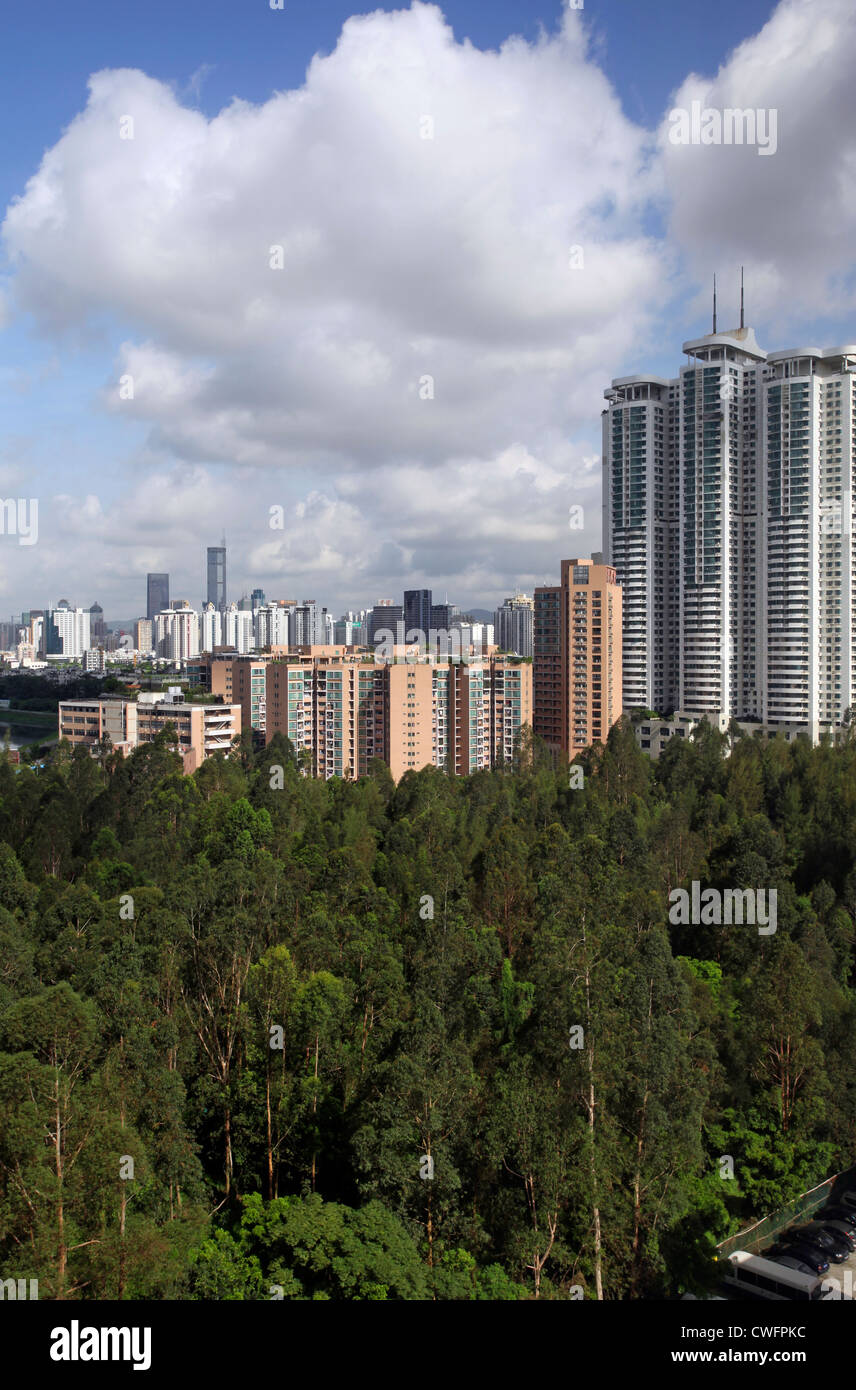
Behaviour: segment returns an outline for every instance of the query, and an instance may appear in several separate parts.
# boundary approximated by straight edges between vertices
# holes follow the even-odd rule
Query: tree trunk
[[[266,1139],[267,1161],[267,1194],[269,1200],[273,1198],[273,1163],[272,1140],[271,1091],[270,1062],[270,1048],[266,1060]]]
[[[57,1205],[57,1234],[58,1238],[57,1259],[57,1299],[64,1299],[67,1263],[67,1252],[64,1222],[63,1175],[62,1133],[62,1126],[59,1073],[57,1068],[55,1084],[55,1164],[58,1188]]]
[[[588,1073],[589,1079],[587,1104],[589,1137],[589,1161],[592,1211],[594,1231],[594,1264],[596,1295],[598,1301],[603,1301],[602,1270],[602,1240],[596,1162],[596,1133],[595,1120],[596,1098],[594,1079],[594,1052],[591,1013],[591,980],[585,922],[583,917],[583,943],[585,964],[586,1020],[585,1030]]]

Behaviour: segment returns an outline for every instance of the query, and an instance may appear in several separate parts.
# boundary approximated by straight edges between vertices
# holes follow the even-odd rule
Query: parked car
[[[789,1256],[807,1265],[812,1273],[819,1274],[825,1274],[829,1269],[829,1261],[821,1250],[816,1247],[791,1240],[775,1246],[770,1253],[770,1258],[777,1259],[780,1255]]]
[[[816,1271],[810,1268],[805,1262],[793,1255],[773,1255],[772,1257],[775,1262],[793,1270],[805,1274],[814,1274]]]
[[[844,1222],[856,1230],[856,1207],[847,1207],[837,1204],[833,1204],[824,1208],[818,1215],[818,1219],[825,1222],[831,1219]]]
[[[821,1223],[824,1230],[828,1231],[834,1237],[839,1237],[849,1245],[851,1252],[856,1250],[856,1228],[841,1220],[823,1218]]]
[[[850,1251],[848,1244],[842,1239],[834,1236],[818,1223],[812,1222],[802,1227],[793,1229],[794,1238],[821,1249],[830,1260],[836,1263],[842,1263],[848,1258]]]

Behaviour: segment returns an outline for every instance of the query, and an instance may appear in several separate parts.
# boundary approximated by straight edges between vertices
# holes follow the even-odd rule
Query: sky
[[[493,607],[511,592],[558,580],[560,560],[600,549],[602,393],[613,378],[642,370],[675,376],[683,342],[710,330],[710,277],[718,274],[720,328],[737,319],[740,265],[745,267],[748,320],[767,349],[856,342],[856,95],[856,7],[851,0],[651,0],[584,0],[455,0],[362,12],[336,0],[151,1],[140,7],[49,1],[4,15],[0,98],[0,498],[39,502],[36,539],[0,534],[0,619],[65,598],[127,622],[145,611],[145,573],[168,570],[172,596],[203,601],[206,547],[227,536],[230,599],[259,586],[271,598],[313,598],[338,613],[425,586],[465,607]],[[694,105],[759,111],[755,144],[675,139]]]

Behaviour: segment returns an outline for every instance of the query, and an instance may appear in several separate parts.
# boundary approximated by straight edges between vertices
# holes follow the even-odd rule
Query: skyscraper
[[[376,644],[376,634],[383,632],[391,632],[393,636],[392,640],[403,644],[404,638],[404,610],[402,605],[395,605],[389,600],[381,600],[368,612],[366,641],[368,645],[372,646]]]
[[[525,595],[518,594],[513,597],[506,599],[503,605],[494,612],[494,629],[495,639],[500,651],[514,653],[522,657],[532,658],[532,632],[533,600]]]
[[[107,636],[107,629],[103,617],[103,608],[96,602],[91,605],[89,610],[90,618],[90,640],[95,645],[103,644]]]
[[[148,573],[147,578],[147,607],[146,616],[150,621],[160,612],[166,610],[169,606],[169,573]]]
[[[429,628],[438,631],[447,631],[452,627],[454,620],[460,616],[460,611],[458,605],[445,602],[441,604],[432,603]]]
[[[201,628],[200,647],[202,652],[213,652],[215,647],[223,645],[223,617],[213,604],[207,603],[203,606],[201,617]]]
[[[45,621],[45,655],[63,656],[70,658],[80,658],[90,645],[90,612],[81,608],[71,608],[67,600],[62,599],[56,608],[47,613]]]
[[[427,589],[404,591],[403,613],[405,626],[405,641],[409,631],[415,630],[424,633],[427,639],[428,634],[432,625],[432,591]]]
[[[193,610],[184,607],[183,609],[170,609],[156,615],[154,622],[154,646],[159,657],[177,661],[186,660],[199,655],[199,615]]]
[[[326,607],[319,607],[314,599],[304,599],[301,603],[290,609],[289,620],[289,645],[297,646],[327,645],[332,639],[332,634],[327,620],[329,616]]]
[[[213,604],[218,611],[225,611],[227,600],[226,558],[225,536],[221,545],[207,548],[207,601]]]
[[[852,555],[856,346],[763,352],[741,314],[741,326],[683,343],[687,361],[673,381],[644,375],[613,381],[604,415],[604,545],[625,589],[624,705],[710,717],[724,726],[733,717],[807,732],[813,739],[840,724],[846,709],[856,702],[854,587],[856,580]]]

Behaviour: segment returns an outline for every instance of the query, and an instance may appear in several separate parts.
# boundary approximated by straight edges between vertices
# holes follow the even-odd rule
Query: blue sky
[[[145,5],[118,6],[110,0],[89,0],[74,6],[63,0],[42,0],[38,5],[10,5],[3,18],[4,43],[0,52],[0,126],[15,137],[4,141],[0,155],[0,202],[20,193],[43,153],[82,106],[89,74],[103,67],[138,67],[188,93],[196,91],[200,108],[211,115],[237,95],[251,101],[265,100],[273,90],[300,85],[311,56],[334,48],[345,19],[375,9],[331,0],[285,0],[285,10],[272,16],[262,0],[148,0]],[[770,0],[717,0],[715,7],[697,0],[590,0],[582,11],[599,36],[598,56],[631,116],[653,123],[688,70],[711,73],[738,43],[762,27],[774,7]],[[563,7],[554,0],[450,0],[442,7],[458,38],[468,37],[478,48],[495,48],[513,33],[534,41],[540,27],[554,29]]]
[[[334,390],[311,421],[290,432],[312,381],[298,383],[299,362],[283,369],[283,398],[292,403],[268,435],[240,426],[259,407],[254,386],[224,409],[222,448],[184,404],[118,411],[106,403],[126,348],[150,353],[162,381],[165,362],[185,393],[184,373],[204,367],[219,381],[216,400],[232,394],[232,384],[257,381],[259,342],[245,356],[223,343],[210,349],[197,320],[214,311],[217,285],[201,288],[185,319],[170,312],[188,276],[179,275],[173,291],[157,268],[182,253],[179,224],[156,228],[160,261],[142,266],[134,248],[149,205],[128,203],[128,265],[114,285],[106,262],[103,288],[80,248],[91,243],[94,258],[100,217],[91,187],[98,180],[97,112],[86,106],[89,75],[103,70],[135,69],[161,84],[175,105],[162,118],[178,130],[182,112],[198,111],[210,121],[236,98],[272,118],[259,126],[275,146],[284,111],[271,96],[302,88],[314,54],[333,55],[350,15],[372,12],[330,0],[287,0],[281,13],[260,1],[15,6],[6,14],[0,55],[0,201],[5,208],[22,195],[47,150],[60,153],[63,215],[69,227],[42,233],[31,247],[25,222],[6,227],[9,259],[0,262],[8,312],[0,354],[0,483],[5,495],[39,496],[46,535],[29,551],[0,537],[0,614],[64,598],[91,603],[96,596],[111,618],[139,614],[145,568],[170,568],[174,591],[197,601],[204,545],[229,528],[235,588],[261,583],[270,593],[301,598],[311,590],[333,607],[361,606],[407,586],[430,582],[464,604],[490,605],[517,583],[530,585],[557,572],[567,542],[554,518],[579,495],[586,497],[588,548],[597,548],[599,410],[594,389],[557,414],[556,393],[521,395],[513,413],[489,436],[476,424],[490,393],[456,364],[449,414],[420,446],[419,434],[392,428],[377,440],[357,401],[340,432],[330,424],[340,405]],[[438,39],[429,78],[444,94],[468,83],[486,82],[484,102],[455,115],[467,139],[484,105],[495,102],[499,121],[509,80],[523,111],[544,92],[555,107],[565,61],[573,95],[571,120],[610,134],[594,136],[579,168],[571,152],[554,170],[545,159],[527,184],[523,157],[485,173],[484,200],[498,198],[525,240],[533,207],[546,218],[584,216],[593,247],[623,247],[629,306],[624,333],[613,305],[608,345],[596,298],[581,317],[568,313],[567,339],[595,383],[645,364],[671,374],[679,365],[680,340],[707,330],[707,278],[718,267],[727,298],[742,258],[749,266],[749,303],[757,286],[759,338],[790,331],[821,338],[823,346],[852,337],[852,266],[842,263],[792,304],[779,287],[791,284],[812,249],[786,161],[731,162],[722,206],[737,211],[723,229],[714,227],[707,176],[687,179],[644,148],[692,72],[711,81],[730,62],[719,89],[759,106],[769,75],[763,42],[743,64],[730,61],[739,43],[755,39],[777,8],[770,0],[592,0],[574,19],[587,35],[584,54],[557,42],[564,6],[554,0],[448,0],[442,9],[454,42]],[[481,298],[468,321],[449,285],[449,312],[433,314],[430,303],[407,321],[410,292],[407,265],[397,267],[401,287],[365,287],[368,274],[356,244],[373,233],[356,225],[353,240],[358,264],[301,317],[291,301],[292,335],[311,334],[313,323],[338,316],[348,323],[347,361],[388,377],[396,351],[419,348],[443,365],[472,359],[472,343],[478,340],[485,359],[501,344],[530,365],[533,351],[555,375],[559,341],[544,309],[537,329],[521,315],[517,294],[489,330]],[[786,0],[767,49],[775,58],[782,137],[813,122],[828,138],[831,115],[817,96],[818,66],[853,36],[840,0]],[[393,68],[409,28],[378,23],[353,31],[349,59],[327,59],[308,94],[323,116],[319,146],[346,137],[352,92],[338,108],[336,83],[349,92],[361,53],[390,55]],[[515,512],[514,488],[526,477],[532,506],[518,536],[485,519],[451,537],[448,524],[428,513],[423,473],[489,510],[491,479],[508,478],[510,494],[495,499],[499,518]],[[430,228],[432,242],[471,246],[475,264],[502,256],[472,200],[479,230]],[[212,188],[247,196],[242,168],[259,154],[217,164],[213,126],[207,128],[206,161],[212,162]],[[264,532],[264,503],[288,503],[296,520],[294,534],[278,550]],[[516,33],[530,46],[485,69],[460,46],[495,51]],[[835,173],[819,168],[817,205],[825,221],[838,216]],[[388,204],[403,216],[410,194],[406,167],[393,160]],[[373,510],[367,499],[394,493],[384,468],[414,484],[393,511]],[[140,492],[148,472],[171,524],[159,533]],[[834,39],[812,56],[799,27],[825,19]],[[317,211],[294,235],[331,238],[335,211]],[[30,189],[27,217],[45,204],[45,185]],[[542,29],[554,40],[551,55],[532,59]],[[290,145],[286,175],[296,189],[303,178]],[[54,316],[46,300],[74,296],[74,308]],[[538,141],[538,116],[526,110],[526,139]],[[564,182],[587,184],[561,209]],[[612,168],[600,184],[590,168],[602,157]],[[546,108],[544,138],[563,148]],[[394,214],[375,209],[365,227],[375,229]],[[483,166],[474,145],[472,182],[477,189]],[[415,234],[412,275],[426,260]],[[182,156],[164,180],[188,173]],[[162,104],[148,87],[134,99]],[[430,174],[442,203],[442,170]],[[78,117],[74,143],[62,133]],[[245,504],[259,490],[255,514]]]

